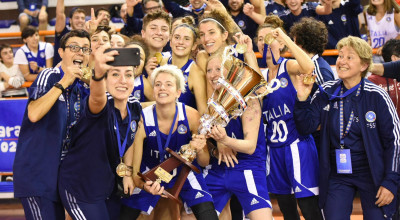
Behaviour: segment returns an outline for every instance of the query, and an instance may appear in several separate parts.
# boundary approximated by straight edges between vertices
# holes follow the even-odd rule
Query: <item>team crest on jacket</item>
[[[288,83],[288,80],[287,79],[283,77],[283,78],[280,79],[281,87],[283,88],[287,87]]]
[[[136,90],[134,93],[134,97],[138,99],[142,98],[141,97],[140,90]]]
[[[132,122],[131,120],[130,127],[132,132],[135,133],[137,129],[137,123],[134,119]]]
[[[375,112],[371,111],[368,111],[365,116],[367,122],[374,122],[376,120],[376,116]]]
[[[187,127],[184,125],[182,124],[178,126],[178,130],[177,128],[179,134],[186,134],[187,132]]]

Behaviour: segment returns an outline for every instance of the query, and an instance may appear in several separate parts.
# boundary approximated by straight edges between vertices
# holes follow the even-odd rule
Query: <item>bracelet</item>
[[[57,84],[56,82],[53,86],[61,90],[63,94],[64,92],[65,94],[65,89],[61,84],[57,82]]]
[[[94,69],[92,72],[92,80],[97,81],[97,82],[103,80],[104,79],[106,74],[105,74],[101,77],[100,78],[96,78]]]

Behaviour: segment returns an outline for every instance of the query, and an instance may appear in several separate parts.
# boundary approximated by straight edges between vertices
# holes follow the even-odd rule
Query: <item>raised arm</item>
[[[107,65],[106,62],[113,61],[115,55],[119,55],[117,51],[111,51],[104,53],[105,49],[109,46],[103,45],[94,53],[95,65],[93,75],[90,84],[89,108],[90,112],[94,114],[100,113],[104,108],[107,102],[106,92],[105,75],[110,68],[111,70],[111,66]]]
[[[29,120],[34,123],[42,119],[49,111],[51,109],[62,93],[62,91],[58,88],[52,87],[53,85],[45,85],[51,87],[46,94],[35,100],[30,101],[27,108]],[[76,78],[81,78],[82,73],[79,67],[74,66],[64,69],[64,75],[62,79],[58,83],[62,85],[64,89],[69,86],[74,82]],[[46,69],[39,75],[38,82],[44,82],[39,80],[46,78],[48,73]],[[50,83],[47,80],[46,83]]]
[[[264,15],[266,15],[266,11],[264,3],[264,0],[250,0],[250,2],[254,7],[254,11],[259,14]]]
[[[322,5],[318,5],[315,10],[315,12],[319,15],[328,15],[332,13],[332,0],[323,0],[323,4]]]
[[[206,78],[204,72],[195,64],[193,64],[190,70],[189,79],[189,87],[191,83],[193,88],[193,92],[195,96],[196,101],[197,109],[200,115],[206,113],[207,109],[207,97]]]
[[[66,25],[66,21],[65,10],[64,0],[57,0],[56,9],[56,17],[55,32],[57,33],[61,33],[64,29]]]
[[[260,25],[264,23],[266,16],[265,14],[256,13],[255,8],[252,4],[246,3],[243,8],[243,10],[244,14],[251,18],[254,22]],[[265,11],[265,8],[264,9]]]
[[[314,69],[314,65],[312,61],[308,55],[297,45],[283,32],[281,28],[277,28],[272,31],[273,36],[274,36],[278,41],[283,43],[288,47],[295,59],[296,60],[289,60],[287,63],[287,70],[290,75],[295,76],[293,75],[297,75],[300,73],[307,74],[311,74]]]

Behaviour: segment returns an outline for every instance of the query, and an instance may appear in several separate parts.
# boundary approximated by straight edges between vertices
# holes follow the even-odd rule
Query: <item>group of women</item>
[[[59,191],[65,208],[73,219],[137,219],[142,212],[154,219],[168,218],[230,219],[229,200],[234,194],[240,203],[245,216],[251,219],[272,219],[272,207],[268,193],[275,194],[285,219],[298,219],[297,202],[305,219],[350,219],[355,191],[359,191],[365,219],[389,219],[395,211],[397,189],[399,181],[399,140],[400,124],[394,107],[385,91],[364,79],[372,60],[372,49],[364,40],[354,37],[343,38],[338,44],[339,56],[336,67],[340,79],[323,83],[315,93],[311,94],[313,83],[308,82],[315,66],[309,55],[296,42],[301,42],[302,35],[296,35],[294,41],[284,32],[282,20],[275,16],[268,17],[257,31],[257,44],[267,66],[266,70],[261,73],[254,53],[252,39],[240,33],[226,12],[214,9],[199,19],[198,27],[184,22],[173,26],[170,39],[171,53],[147,78],[142,75],[145,62],[150,59],[146,43],[139,37],[133,37],[126,46],[140,49],[140,65],[136,67],[117,67],[106,64],[118,55],[117,51],[104,52],[110,45],[111,37],[105,28],[97,30],[91,37],[93,75],[90,81],[90,96],[82,102],[83,114],[72,128],[70,147],[60,166]],[[281,88],[261,98],[257,92],[249,95],[246,110],[241,116],[231,119],[226,126],[214,125],[206,136],[198,134],[200,116],[208,110],[206,100],[224,89],[218,81],[222,72],[225,78],[229,70],[221,66],[222,52],[227,45],[247,45],[243,55],[236,55],[268,81],[278,79]],[[164,191],[172,187],[181,168],[173,171],[171,183],[162,183],[142,180],[136,173],[147,171],[170,157],[166,147],[178,152],[181,146],[189,143],[196,153],[196,160],[192,163],[204,172],[200,174],[190,172],[180,194],[184,207],[178,207],[170,201],[165,204]],[[312,134],[319,129],[321,133],[319,156]],[[282,58],[282,54],[289,48],[293,59]],[[213,148],[206,144],[206,139],[213,139]],[[141,102],[133,96],[152,103]],[[273,40],[265,42],[266,37]]]

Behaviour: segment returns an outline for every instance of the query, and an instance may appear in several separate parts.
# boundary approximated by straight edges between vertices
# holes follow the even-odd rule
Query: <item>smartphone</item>
[[[107,62],[108,65],[115,66],[139,66],[140,64],[140,49],[138,48],[110,48],[105,50],[105,53],[113,50],[117,50],[119,53],[120,54],[114,57],[114,61],[110,62]]]

